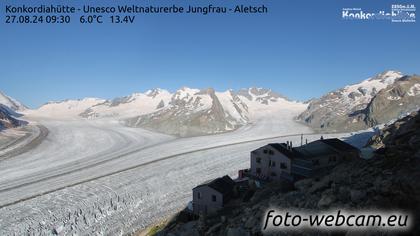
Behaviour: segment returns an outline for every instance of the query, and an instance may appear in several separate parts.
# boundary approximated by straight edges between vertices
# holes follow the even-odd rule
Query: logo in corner
[[[345,20],[372,21],[370,20],[386,20],[390,21],[394,23],[416,23],[416,8],[414,4],[392,4],[389,10],[380,9],[375,11],[367,11],[361,8],[342,8],[342,19]]]

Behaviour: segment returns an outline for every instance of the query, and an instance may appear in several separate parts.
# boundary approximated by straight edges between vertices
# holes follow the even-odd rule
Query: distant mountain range
[[[126,120],[126,124],[130,126],[150,128],[161,132],[183,136],[210,134],[224,132],[234,130],[246,124],[257,116],[264,115],[259,112],[263,109],[271,110],[282,109],[286,109],[291,106],[300,106],[303,110],[305,105],[290,101],[268,89],[256,88],[244,89],[237,91],[230,90],[223,92],[217,92],[211,88],[202,90],[186,88],[182,88],[171,95],[169,100],[161,100],[156,108],[153,112]]]
[[[316,130],[331,131],[354,131],[388,122],[420,107],[420,76],[406,76],[396,71],[386,71],[356,84],[332,91],[317,99],[313,99],[307,103],[295,102],[269,89],[259,88],[249,88],[236,91],[232,90],[218,92],[211,88],[205,89],[196,89],[184,87],[172,93],[163,89],[157,89],[149,90],[144,93],[135,93],[131,95],[110,100],[95,98],[88,98],[77,100],[67,100],[56,102],[50,102],[34,110],[30,110],[17,101],[5,95],[0,93],[1,115],[2,127],[14,127],[19,124],[15,117],[18,112],[40,116],[57,118],[116,119],[128,126],[135,127],[140,127],[178,136],[189,136],[211,134],[231,131],[281,110],[293,109],[302,112],[296,119],[306,124]]]
[[[311,100],[307,109],[297,118],[301,121],[307,124],[316,130],[339,131],[354,131],[374,126],[379,124],[388,122],[412,111],[420,108],[420,76],[405,76],[399,72],[395,71],[386,71],[356,84],[347,86],[329,93],[318,99]]]
[[[229,90],[222,92],[218,92],[211,88],[202,90],[184,87],[172,93],[163,89],[157,89],[149,90],[144,93],[135,93],[129,96],[106,100],[94,98],[87,98],[80,100],[67,100],[59,102],[50,102],[31,112],[42,116],[65,117],[80,117],[90,119],[110,118],[119,120],[129,127],[141,127],[179,136],[189,136],[219,133],[233,130],[246,124],[252,119],[262,116],[268,112],[290,107],[297,108],[303,111],[306,105],[288,100],[283,96],[268,89],[256,88],[242,89],[238,91]]]

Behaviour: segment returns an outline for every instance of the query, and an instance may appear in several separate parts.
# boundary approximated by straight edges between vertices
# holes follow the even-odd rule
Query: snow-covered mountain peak
[[[172,95],[166,90],[165,90],[157,88],[156,89],[148,90],[144,93],[133,93],[130,95],[122,97],[118,97],[111,100],[109,100],[104,104],[113,107],[119,106],[123,104],[127,104],[132,103],[132,104],[137,103],[140,101],[147,100],[160,99],[165,98]]]
[[[269,89],[258,87],[259,88],[255,87],[250,87],[252,88],[248,88],[248,92],[253,95],[257,96],[266,95],[270,93],[271,91],[271,89]]]
[[[206,89],[202,89],[197,93],[195,94],[200,95],[210,95],[215,94],[215,90],[212,88],[208,88]]]
[[[81,99],[70,99],[59,101],[52,101],[45,104],[35,110],[31,110],[25,113],[34,115],[36,116],[49,117],[53,116],[58,117],[67,118],[76,117],[82,112],[89,108],[94,106],[105,102],[106,100],[98,98],[85,98]]]
[[[185,93],[194,94],[200,91],[200,89],[197,89],[184,86],[185,87],[182,87],[175,92],[178,93]]]
[[[403,75],[401,72],[392,70],[387,70],[389,71],[385,71],[367,80],[373,81],[374,80],[378,80],[387,84],[391,84],[392,83],[397,79],[403,76]]]
[[[377,92],[394,83],[397,79],[402,77],[404,75],[400,72],[390,70],[376,75],[356,84],[346,86],[342,89],[335,91],[329,93],[329,96],[337,97],[344,96],[344,98],[349,99],[351,103],[347,105],[350,107],[358,106],[359,104],[368,102],[372,97],[376,95]],[[346,102],[345,100],[341,102]]]
[[[149,90],[143,93],[134,93],[128,96],[115,98],[88,108],[79,115],[86,118],[114,117],[130,117],[150,113],[167,106],[171,99],[172,94],[166,90],[158,88]]]
[[[184,87],[175,92],[172,97],[169,103],[173,108],[168,107],[171,109],[177,108],[183,110],[187,110],[190,112],[197,112],[209,108],[213,105],[215,96],[214,95],[214,89],[205,89],[201,90],[199,89],[195,89]]]
[[[250,101],[254,101],[267,105],[270,103],[279,101],[280,100],[288,101],[289,100],[285,97],[277,93],[272,91],[271,89],[262,88],[250,87],[252,88],[248,88],[240,89],[237,93],[237,95],[245,98],[249,100]]]
[[[16,100],[8,96],[0,91],[0,104],[1,104],[6,107],[14,111],[22,111],[26,109],[27,109],[27,107],[23,105],[23,104]]]
[[[145,93],[145,95],[150,96],[148,97],[152,97],[154,98],[161,94],[167,94],[165,95],[171,94],[166,90],[158,88],[154,88],[156,89],[147,90]]]
[[[89,97],[85,98],[79,99],[68,99],[56,101],[50,101],[41,106],[42,107],[50,105],[58,105],[62,104],[63,106],[68,105],[82,104],[95,103],[103,102],[105,101],[104,99]]]
[[[179,89],[174,93],[172,100],[188,100],[194,96],[196,94],[200,92],[200,90],[198,89],[194,89],[186,87],[183,87]]]
[[[140,93],[133,93],[133,94],[126,96],[122,97],[118,97],[111,100],[108,100],[104,103],[106,104],[110,106],[110,107],[114,107],[120,105],[120,104],[129,103],[137,99],[143,95]]]
[[[346,86],[343,88],[330,92],[318,99],[311,100],[307,110],[298,117],[315,128],[336,130],[354,130],[366,128],[368,126],[373,125],[392,117],[397,113],[409,111],[417,107],[418,102],[412,102],[417,99],[415,91],[418,81],[420,81],[419,77],[411,76],[404,76],[401,72],[390,70],[378,74],[362,81],[356,84]]]

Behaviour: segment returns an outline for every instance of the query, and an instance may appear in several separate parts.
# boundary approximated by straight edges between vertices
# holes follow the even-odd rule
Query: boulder
[[[320,208],[325,208],[329,206],[335,201],[335,197],[333,195],[325,194],[324,194],[318,202],[317,206]]]
[[[63,232],[64,228],[62,225],[57,225],[59,226],[55,226],[53,230],[53,233],[57,235],[59,235]]]

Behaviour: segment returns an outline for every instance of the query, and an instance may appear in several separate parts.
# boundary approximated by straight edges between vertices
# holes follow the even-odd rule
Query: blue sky
[[[192,4],[204,6],[209,3],[231,6],[235,3],[256,4],[263,2],[269,7],[269,15],[137,15],[135,25],[83,25],[76,23],[65,25],[9,25],[4,23],[4,6],[15,1],[1,1],[0,50],[0,90],[33,108],[51,100],[90,97],[112,98],[159,87],[173,91],[183,86],[200,88],[213,87],[217,90],[234,89],[253,86],[270,88],[293,99],[304,100],[321,95],[329,91],[361,80],[388,69],[399,70],[407,74],[420,73],[420,23],[392,23],[388,21],[345,21],[341,19],[341,8],[346,7],[360,7],[367,10],[388,10],[395,1],[304,1],[294,0],[280,1],[276,0],[256,1],[195,1],[181,0],[172,2],[184,5]],[[102,1],[104,5],[142,3],[147,1]],[[18,1],[32,5],[52,3],[50,1]],[[80,5],[91,1],[67,1]],[[398,1],[398,3],[415,3],[412,1]],[[156,4],[162,1],[149,1]],[[73,22],[79,20],[74,16]],[[57,4],[64,1],[53,1]]]

